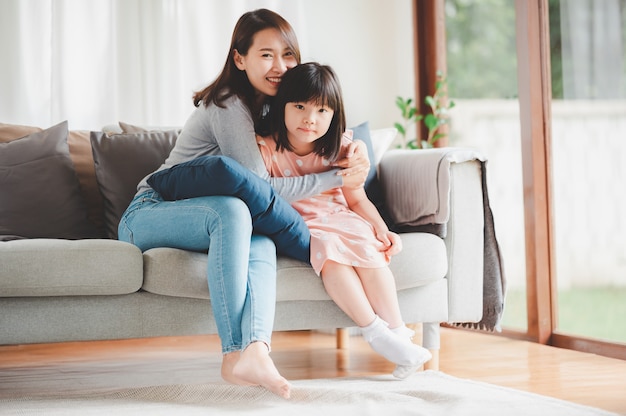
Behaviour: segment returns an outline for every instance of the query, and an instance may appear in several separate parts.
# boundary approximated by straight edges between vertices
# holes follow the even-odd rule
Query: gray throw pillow
[[[122,215],[136,193],[138,183],[145,177],[156,170],[164,162],[174,145],[178,135],[177,131],[153,131],[144,133],[118,134],[108,136],[102,132],[92,132],[90,137],[95,165],[96,177],[98,185],[104,200],[104,216],[106,233],[109,238],[117,239],[117,229]]]
[[[364,187],[367,195],[370,200],[376,207],[386,223],[391,226],[392,222],[389,217],[383,192],[377,174],[377,168],[375,162],[375,155],[370,132],[369,123],[366,121],[354,127],[349,128],[353,131],[353,138],[356,140],[361,140],[366,144],[370,163],[370,170],[368,173]]]
[[[0,235],[30,238],[52,238],[75,239],[97,237],[97,231],[87,218],[86,206],[80,193],[80,185],[70,155],[67,141],[69,124],[65,121],[54,126],[7,143],[0,143]]]

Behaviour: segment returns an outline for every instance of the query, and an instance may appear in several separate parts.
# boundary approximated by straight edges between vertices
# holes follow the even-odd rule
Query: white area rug
[[[217,383],[197,385],[178,385],[125,389],[111,392],[75,395],[53,398],[46,397],[32,398],[0,399],[0,415],[151,415],[211,415],[220,414],[233,415],[304,416],[308,415],[375,416],[423,415],[434,416],[496,415],[500,416],[533,415],[567,416],[592,415],[613,415],[605,411],[543,396],[453,377],[437,371],[424,371],[404,381],[397,381],[390,376],[305,380],[294,381],[291,400],[284,400],[258,387],[240,387]]]

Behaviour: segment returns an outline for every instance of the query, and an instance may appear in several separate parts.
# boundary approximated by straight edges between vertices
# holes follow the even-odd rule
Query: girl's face
[[[246,55],[241,55],[238,51],[234,50],[234,58],[235,64],[239,70],[245,71],[251,84],[259,94],[263,94],[269,96],[275,96],[283,74],[289,69],[297,65],[297,61],[294,52],[290,49],[278,30],[272,28],[268,28],[258,32],[254,35],[253,42]]]
[[[334,114],[334,110],[329,107],[320,105],[313,101],[306,102],[290,102],[285,105],[285,123],[288,139],[295,153],[302,156],[312,152],[314,148],[313,142],[325,135],[329,128],[333,119]]]

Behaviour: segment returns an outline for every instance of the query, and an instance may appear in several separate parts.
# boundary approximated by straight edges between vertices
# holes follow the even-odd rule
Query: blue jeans
[[[276,248],[271,239],[265,236],[252,234],[252,222],[248,208],[240,199],[227,196],[212,196],[170,201],[164,201],[156,191],[147,191],[135,197],[122,217],[118,229],[119,239],[136,245],[143,251],[156,247],[169,247],[202,252],[208,251],[207,277],[213,311],[222,345],[222,353],[244,350],[251,342],[260,341],[270,345],[275,310],[276,292]]]

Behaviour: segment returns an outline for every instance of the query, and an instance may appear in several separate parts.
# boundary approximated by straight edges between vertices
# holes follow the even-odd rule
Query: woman
[[[166,201],[148,185],[146,176],[138,186],[138,192],[123,216],[119,228],[119,238],[137,245],[142,251],[155,247],[172,247],[197,251],[208,251],[208,281],[213,311],[222,345],[223,359],[221,373],[226,382],[243,385],[260,385],[285,398],[290,396],[290,384],[279,373],[269,355],[275,308],[276,264],[275,247],[268,237],[252,234],[251,216],[242,200],[226,196],[211,196],[172,201]],[[285,71],[300,63],[300,53],[293,28],[279,15],[265,8],[243,14],[235,26],[226,63],[218,78],[205,89],[194,94],[193,102],[197,108],[187,121],[172,151],[160,170],[206,155],[223,155],[231,157],[270,183],[278,193],[289,201],[301,199],[338,186],[362,187],[369,168],[366,152],[362,145],[352,146],[346,159],[337,162],[338,170],[296,178],[270,178],[256,145],[255,131],[264,132],[264,117]]]

